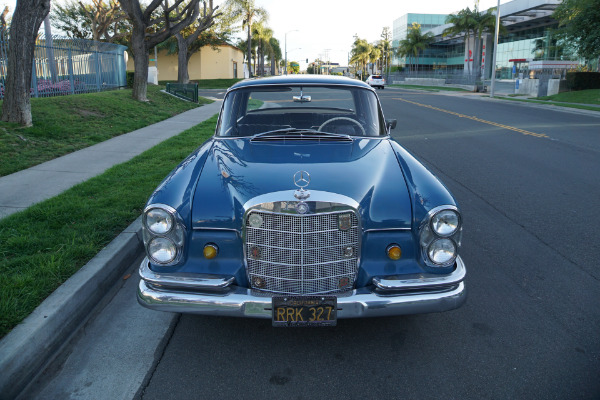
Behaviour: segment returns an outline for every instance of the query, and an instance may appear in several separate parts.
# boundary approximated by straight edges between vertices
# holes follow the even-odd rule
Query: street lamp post
[[[288,75],[288,69],[287,50],[287,34],[292,32],[296,32],[299,30],[292,30],[285,33],[285,42],[284,40],[285,46],[285,67],[284,65],[285,71],[285,75]]]

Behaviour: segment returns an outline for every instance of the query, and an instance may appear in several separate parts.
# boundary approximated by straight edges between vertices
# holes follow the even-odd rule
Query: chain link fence
[[[126,86],[126,64],[125,53],[126,47],[121,45],[89,40],[65,38],[57,36],[47,37],[40,35],[36,41],[32,74],[31,97],[46,97],[102,91]],[[2,31],[0,35],[0,98],[4,98],[4,90],[7,71],[8,39],[8,31]]]

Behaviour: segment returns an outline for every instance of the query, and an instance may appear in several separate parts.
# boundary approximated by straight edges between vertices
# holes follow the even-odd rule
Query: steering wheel
[[[318,131],[323,131],[324,126],[335,121],[348,121],[353,123],[359,127],[361,131],[363,136],[367,136],[365,130],[361,124],[359,122],[352,118],[346,117],[336,117],[328,120],[319,126]]]

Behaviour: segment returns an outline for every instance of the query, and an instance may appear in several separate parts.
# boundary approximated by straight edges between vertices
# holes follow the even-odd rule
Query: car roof
[[[340,76],[323,75],[301,74],[292,74],[294,75],[273,76],[271,77],[246,79],[237,83],[230,88],[230,90],[237,89],[244,87],[249,87],[267,85],[340,85],[360,87],[371,89],[371,87],[365,83],[359,80]]]

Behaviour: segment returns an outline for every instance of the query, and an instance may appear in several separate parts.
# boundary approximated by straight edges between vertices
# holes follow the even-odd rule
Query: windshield
[[[279,131],[283,134],[295,130],[307,130],[351,136],[386,136],[385,125],[376,95],[370,90],[362,88],[339,86],[274,86],[257,86],[238,89],[229,92],[224,101],[223,109],[217,130],[217,136],[252,136],[267,132]]]

